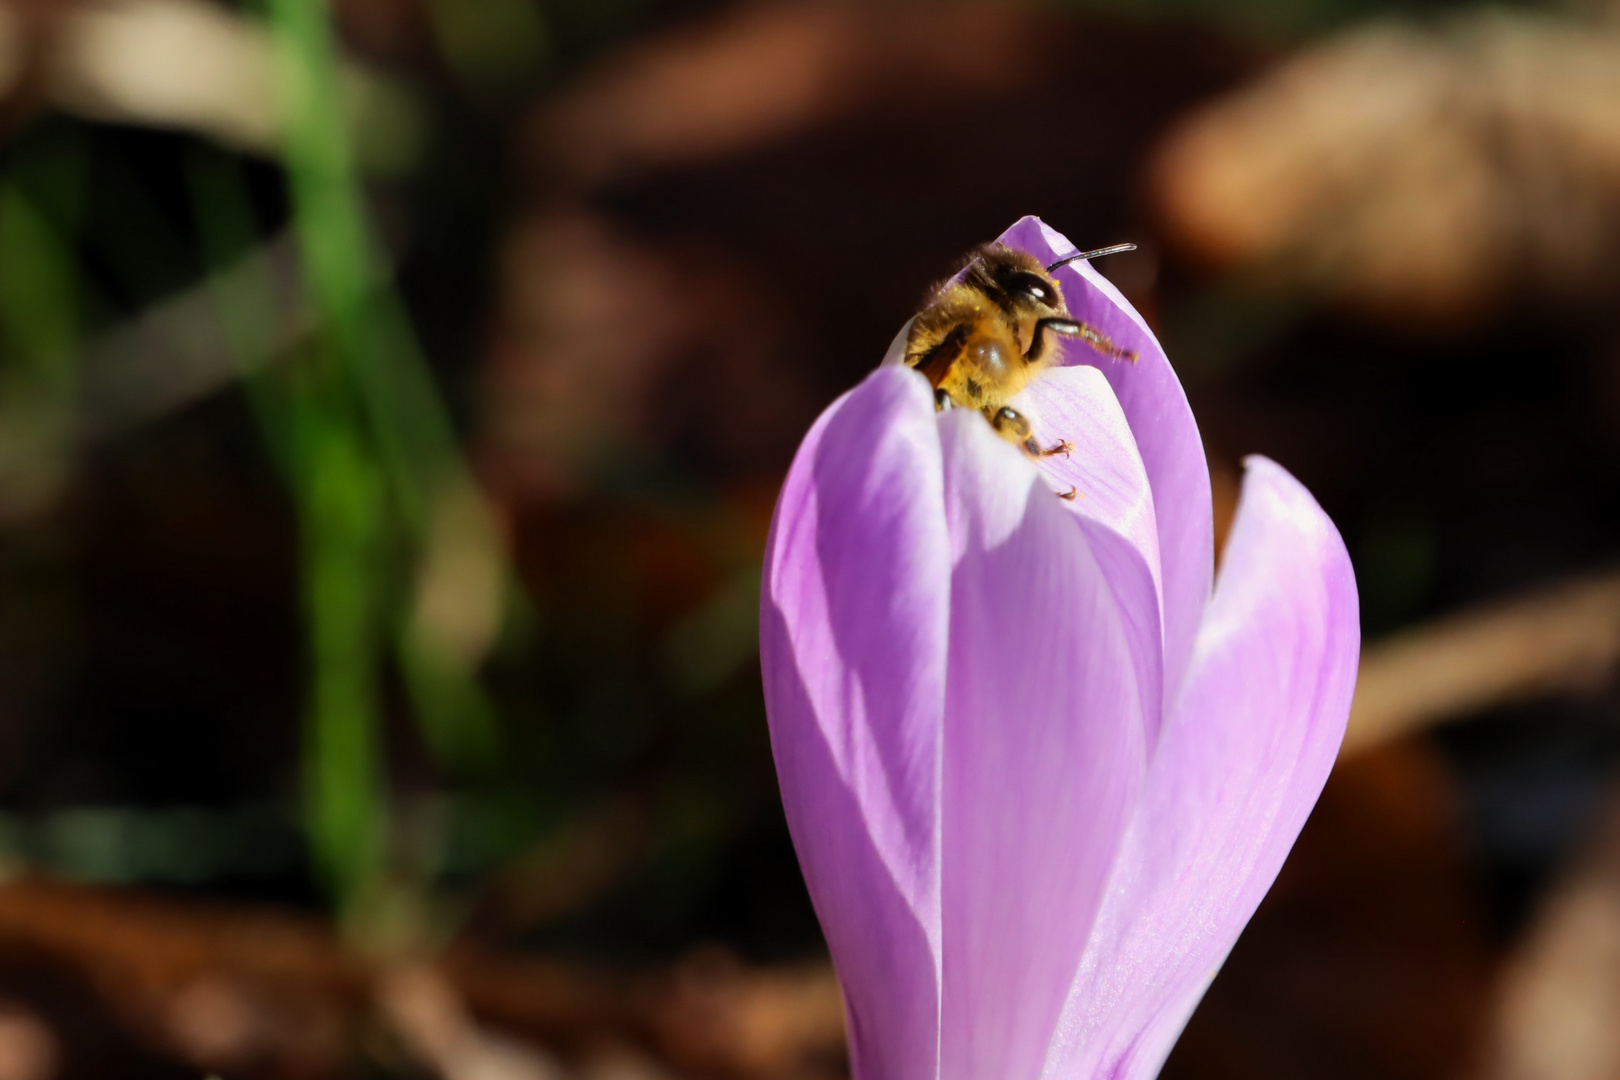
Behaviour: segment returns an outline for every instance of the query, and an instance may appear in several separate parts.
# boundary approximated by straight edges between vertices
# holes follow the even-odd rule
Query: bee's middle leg
[[[1008,405],[995,409],[987,408],[983,411],[994,429],[1004,438],[1017,444],[1033,459],[1060,455],[1067,456],[1074,450],[1073,444],[1066,440],[1049,447],[1042,448],[1033,435],[1029,419]]]
[[[1030,422],[1023,414],[1008,406],[996,407],[992,406],[984,408],[983,413],[995,431],[1003,438],[1018,445],[1033,456],[1039,456],[1040,450],[1033,437]]]

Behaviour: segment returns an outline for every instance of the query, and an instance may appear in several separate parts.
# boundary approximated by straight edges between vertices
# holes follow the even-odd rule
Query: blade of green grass
[[[306,286],[320,323],[307,392],[294,393],[293,426],[299,430],[293,468],[305,538],[305,598],[312,641],[313,689],[308,723],[307,812],[311,835],[345,908],[351,911],[381,874],[386,838],[386,789],[376,743],[378,687],[385,649],[395,648],[424,738],[439,759],[457,767],[496,756],[493,712],[476,677],[477,658],[434,647],[434,636],[409,632],[409,604],[394,604],[389,614],[402,620],[393,636],[378,632],[380,614],[400,590],[385,568],[385,549],[408,551],[417,588],[433,570],[433,518],[443,505],[455,507],[498,565],[497,584],[507,571],[491,518],[460,456],[452,426],[370,232],[348,137],[340,112],[336,56],[328,12],[321,0],[269,0],[287,118],[286,152]]]
[[[385,514],[380,475],[351,421],[332,408],[332,400],[316,386],[300,404],[296,441],[301,461],[302,544],[305,606],[312,671],[306,735],[306,813],[317,861],[349,911],[380,874],[386,837],[386,802],[379,747],[377,660],[382,647],[381,598],[386,585]]]
[[[72,449],[76,350],[78,333],[76,265],[67,241],[17,183],[0,183],[0,338],[6,363],[0,370],[0,513],[28,512],[50,498],[63,478]]]

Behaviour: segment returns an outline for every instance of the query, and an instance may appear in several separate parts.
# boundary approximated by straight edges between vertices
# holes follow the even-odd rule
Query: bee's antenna
[[[1097,258],[1108,255],[1136,250],[1137,246],[1133,243],[1123,243],[1078,253],[1063,258],[1045,267],[1049,274],[1057,269],[1075,262]]]

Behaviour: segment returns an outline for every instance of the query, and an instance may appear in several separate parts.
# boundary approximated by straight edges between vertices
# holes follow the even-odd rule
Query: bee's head
[[[1011,252],[1003,248],[997,253],[1003,256],[989,264],[990,274],[998,285],[1015,301],[1053,313],[1067,314],[1061,292],[1053,276],[1059,268],[1083,260],[1135,250],[1135,244],[1123,243],[1101,248],[1072,254],[1043,267],[1027,254]]]
[[[1026,309],[1030,315],[1037,317],[1066,313],[1062,293],[1053,277],[1029,254],[996,245],[987,245],[976,253],[976,260],[979,264],[982,285],[1001,292],[1016,307]]]

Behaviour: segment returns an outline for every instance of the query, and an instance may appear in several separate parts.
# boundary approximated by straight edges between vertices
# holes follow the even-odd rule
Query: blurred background
[[[1450,0],[1050,0],[1044,3],[578,0],[0,0],[0,1079],[425,1077],[453,1080],[832,1080],[845,1075],[839,998],[785,831],[770,761],[755,652],[760,554],[777,485],[808,422],[866,370],[954,258],[1032,212],[1085,246],[1138,242],[1103,268],[1156,326],[1189,392],[1209,453],[1219,526],[1230,520],[1243,454],[1264,452],[1305,480],[1341,527],[1357,564],[1367,645],[1346,751],[1299,846],[1170,1060],[1169,1079],[1615,1080],[1620,1072],[1620,5],[1602,1],[1489,6]]]

